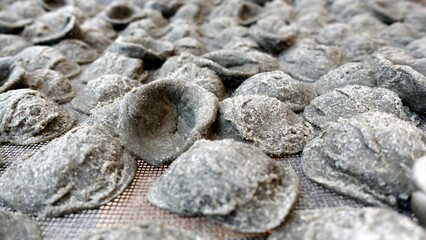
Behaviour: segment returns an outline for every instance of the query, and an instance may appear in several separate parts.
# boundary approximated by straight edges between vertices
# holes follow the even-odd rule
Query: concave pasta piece
[[[149,72],[145,70],[144,66],[144,62],[140,59],[132,58],[114,53],[109,52],[105,52],[105,54],[90,64],[88,68],[83,71],[79,78],[82,83],[87,83],[100,77],[104,75],[112,74],[116,74],[124,76],[129,78],[134,79],[140,82],[144,82],[148,77]]]
[[[350,118],[362,113],[370,111],[377,111],[391,114],[403,120],[412,122],[416,125],[419,121],[417,114],[411,113],[407,107],[403,105],[401,100],[398,95],[390,90],[383,88],[354,85],[350,85],[342,88],[338,88],[324,94],[314,99],[305,109],[303,115],[310,123],[321,128],[322,128],[331,122],[336,122],[340,119],[345,119]]]
[[[292,78],[287,74],[281,71],[272,71],[270,72],[265,72],[254,75],[246,80],[234,91],[233,96],[250,95],[261,95],[275,98],[285,103],[287,107],[293,111],[298,112],[302,111],[317,95],[314,88],[302,82],[296,80]]]
[[[151,66],[155,67],[159,66],[169,57],[173,55],[174,51],[174,47],[172,43],[166,41],[162,41],[154,39],[150,37],[138,38],[127,36],[119,36],[108,49],[108,51],[118,54],[124,55],[130,57],[144,60],[145,66]]]
[[[106,128],[95,126],[84,126],[73,129],[65,135],[52,141],[29,158],[16,162],[5,171],[0,178],[0,201],[7,206],[22,212],[42,217],[49,217],[58,216],[86,209],[97,207],[110,201],[122,192],[131,183],[136,171],[136,160],[122,148],[118,140],[113,137]]]
[[[13,56],[25,48],[30,46],[32,45],[23,38],[19,36],[10,34],[0,34],[0,57],[9,57]]]
[[[66,77],[70,78],[75,76],[80,73],[80,66],[76,63],[71,60],[66,58],[61,52],[51,47],[43,46],[34,46],[26,48],[13,57],[15,61],[20,61],[23,67],[28,71],[34,71],[40,69],[49,69],[57,71],[62,73]]]
[[[148,194],[149,201],[157,206],[182,215],[206,215],[209,220],[222,224],[232,229],[242,232],[264,232],[279,225],[293,206],[297,198],[299,190],[299,183],[297,175],[291,167],[273,160],[257,148],[248,144],[237,142],[233,140],[227,139],[217,141],[199,140],[191,148],[176,159],[171,165],[167,172],[156,181]]]
[[[202,88],[194,84],[179,80],[158,80],[146,85],[135,89],[127,94],[123,99],[122,110],[122,114],[126,116],[123,120],[123,127],[124,133],[121,138],[125,147],[147,162],[154,165],[161,165],[172,161],[191,146],[195,141],[205,136],[209,131],[210,126],[216,118],[217,106],[217,99],[213,94]]]
[[[191,82],[196,84],[202,87],[212,93],[215,94],[218,99],[223,99],[227,95],[227,91],[224,85],[219,77],[211,70],[205,67],[203,68],[196,65],[192,63],[187,63],[175,71],[171,72],[167,77],[174,79],[178,79]]]
[[[2,110],[0,113],[0,142],[6,142],[19,145],[27,145],[50,140],[68,131],[73,125],[76,119],[74,115],[51,100],[45,95],[37,91],[29,89],[20,89],[16,90],[11,90],[4,93],[0,94],[0,107]]]
[[[246,79],[258,73],[272,71],[279,69],[278,61],[270,55],[257,51],[251,51],[247,52],[235,50],[219,50],[202,55],[201,58],[195,58],[194,63],[202,67],[207,67],[216,72],[216,73],[222,80],[225,85],[236,87]]]
[[[32,24],[27,26],[22,33],[22,36],[30,40],[33,44],[38,45],[44,44],[42,45],[52,44],[60,42],[63,38],[77,38],[81,37],[81,30],[78,21],[77,17],[67,12],[56,11],[47,13],[37,18]]]
[[[378,55],[376,59],[376,65],[375,63],[376,70],[377,86],[389,89],[397,93],[405,104],[413,111],[419,113],[426,113],[426,101],[424,101],[426,94],[426,76],[422,74],[410,67],[405,65],[395,65],[390,61]]]
[[[268,154],[274,156],[282,156],[296,153],[302,151],[305,145],[312,137],[314,132],[312,126],[301,117],[297,115],[286,106],[286,104],[275,98],[258,95],[245,95],[225,99],[219,103],[219,116],[217,122],[217,132],[220,137],[225,138],[230,138],[241,141],[247,141],[251,142]]]
[[[5,58],[0,58],[0,93],[19,87],[22,83],[26,73],[25,69],[22,67],[21,63],[13,61],[13,58],[9,57]]]
[[[327,46],[318,44],[310,40],[300,41],[291,47],[286,51],[284,51],[279,55],[280,63],[284,71],[294,78],[304,81],[310,82],[314,82],[331,70],[343,64],[344,57],[340,48]]]
[[[411,169],[416,159],[426,154],[426,135],[412,124],[387,113],[379,112],[367,112],[354,117],[331,124],[316,138],[307,144],[302,155],[302,169],[308,178],[336,191],[372,205],[405,209],[406,210],[412,190],[411,181]]]
[[[337,240],[344,239],[348,240],[365,239],[383,239],[392,240],[407,239],[418,240],[425,239],[426,235],[426,231],[408,217],[388,209],[374,208],[357,208],[342,207],[338,208],[328,208],[309,210],[305,210],[293,212],[282,226],[276,229],[268,238],[268,240],[288,239],[297,240]]]
[[[72,107],[86,114],[90,114],[91,110],[98,107],[111,103],[118,99],[120,99],[128,92],[134,88],[140,86],[141,84],[139,81],[133,80],[127,77],[119,75],[113,74],[108,75],[104,75],[94,80],[88,82],[88,83],[84,88],[71,102]]]
[[[256,4],[247,1],[239,0],[233,0],[229,1],[224,1],[219,4],[221,5],[216,6],[212,11],[209,16],[210,19],[221,17],[229,17],[233,19],[237,23],[243,25],[249,25],[254,23],[261,18],[262,7]]]
[[[128,25],[131,22],[137,19],[144,17],[144,13],[141,9],[130,3],[125,1],[116,1],[107,6],[101,14],[102,18],[109,23],[116,29],[122,29]]]
[[[53,47],[57,49],[69,59],[73,59],[76,63],[83,64],[92,62],[98,58],[98,54],[97,51],[84,42],[80,40],[74,39],[64,39],[58,43],[53,46]]]
[[[68,5],[74,5],[75,3],[75,1],[73,0],[37,0],[38,3],[44,8],[50,11],[53,11],[59,8],[64,7]]]
[[[197,140],[203,138],[209,134],[210,130],[210,126],[214,121],[216,117],[218,99],[211,93],[195,84],[183,80],[161,79],[134,89],[125,95],[123,99],[98,109],[93,114],[93,118],[95,122],[101,123],[107,126],[119,135],[125,148],[133,153],[149,164],[157,166],[163,165],[171,162],[184,152]]]
[[[375,73],[375,67],[368,64],[357,62],[349,62],[334,69],[330,71],[326,74],[322,76],[319,80],[315,82],[316,91],[320,95],[324,94],[337,88],[344,87],[348,85],[359,85],[373,87],[377,86],[377,83]]]
[[[71,100],[75,96],[75,92],[71,84],[70,80],[61,73],[60,72],[48,69],[39,69],[32,72],[28,72],[25,76],[23,83],[23,87],[25,87],[42,92],[44,94],[50,99],[56,102],[61,103],[67,102]]]
[[[258,45],[264,50],[268,52],[274,53],[278,53],[282,51],[295,42],[297,35],[297,29],[293,26],[288,26],[279,16],[270,16],[264,17],[257,22],[257,23],[250,27],[250,37],[255,40]]]
[[[0,12],[0,33],[8,33],[15,34],[21,32],[25,27],[26,26],[32,23],[34,21],[31,19],[23,19],[9,11],[7,9]]]

